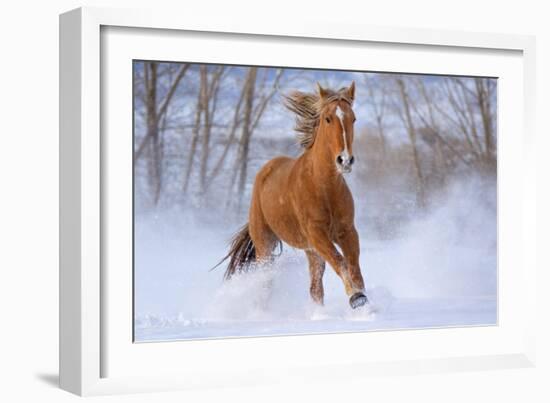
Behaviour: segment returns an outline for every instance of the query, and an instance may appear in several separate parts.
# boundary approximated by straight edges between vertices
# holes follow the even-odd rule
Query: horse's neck
[[[316,183],[318,187],[336,187],[341,185],[343,181],[343,177],[338,171],[330,153],[324,145],[315,142],[312,147],[308,151],[308,157],[310,161],[313,174],[312,178]]]

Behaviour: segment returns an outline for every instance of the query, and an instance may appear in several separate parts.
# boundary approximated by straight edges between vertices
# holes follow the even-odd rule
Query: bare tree
[[[455,77],[443,81],[442,88],[449,104],[446,107],[435,105],[437,111],[461,133],[465,141],[469,158],[476,164],[493,170],[496,169],[496,140],[494,123],[495,119],[495,109],[494,101],[496,86],[494,80],[483,78],[461,78]]]
[[[478,105],[483,125],[485,144],[485,159],[488,165],[492,166],[496,166],[495,149],[495,139],[493,123],[494,121],[492,114],[492,97],[495,86],[493,81],[483,78],[476,77],[475,80],[475,85]]]
[[[212,128],[215,114],[217,109],[218,95],[222,76],[225,70],[225,66],[218,66],[214,69],[209,84],[208,79],[206,66],[201,66],[201,76],[204,76],[204,80],[206,84],[206,92],[203,101],[203,121],[202,144],[202,154],[200,172],[200,179],[201,193],[205,193],[206,188],[208,164],[210,153],[210,141]]]
[[[195,110],[194,122],[192,126],[192,137],[190,150],[187,156],[187,163],[184,171],[183,192],[187,193],[188,188],[196,161],[195,161],[199,150],[201,154],[199,176],[200,192],[204,194],[206,190],[207,181],[208,177],[207,173],[210,154],[211,139],[218,102],[218,95],[222,80],[222,76],[226,70],[226,66],[217,66],[211,69],[210,73],[207,65],[201,65],[199,68],[199,86]],[[200,150],[199,147],[199,139],[200,141]]]
[[[412,116],[409,96],[406,85],[402,76],[397,76],[395,79],[399,92],[402,108],[398,109],[400,117],[406,129],[410,141],[416,178],[416,192],[417,204],[420,208],[424,208],[426,205],[425,192],[425,184],[420,162],[419,153],[417,147],[417,134],[415,125]]]
[[[242,132],[239,144],[239,150],[237,163],[240,165],[239,171],[238,198],[238,206],[240,206],[242,201],[242,196],[244,192],[245,188],[248,160],[249,145],[252,132],[252,128],[254,99],[257,71],[257,67],[251,67],[249,70],[246,81],[245,88],[244,115],[242,127]]]
[[[229,197],[227,202],[227,206],[231,205],[232,195],[232,190],[238,177],[237,190],[237,210],[242,204],[242,197],[245,191],[249,158],[249,146],[252,135],[258,126],[265,111],[267,106],[277,91],[284,70],[279,68],[269,86],[266,79],[259,87],[257,85],[258,67],[250,67],[247,73],[243,86],[243,115],[241,123],[241,134],[238,145],[238,153],[234,164],[233,175],[229,188]]]
[[[366,86],[368,94],[367,102],[372,109],[375,119],[377,134],[378,134],[382,150],[382,161],[384,161],[386,150],[385,126],[384,121],[387,104],[387,91],[385,86],[380,84],[381,79],[379,75],[373,75],[369,73],[365,75],[364,82]]]
[[[162,148],[163,142],[162,135],[166,126],[167,110],[180,83],[189,68],[189,64],[182,64],[178,69],[173,79],[169,80],[166,93],[161,101],[158,100],[159,94],[159,63],[155,62],[144,62],[143,67],[143,80],[145,89],[143,93],[146,115],[146,132],[138,147],[134,152],[134,165],[148,146],[149,148],[149,159],[148,163],[149,171],[149,180],[153,195],[153,201],[156,205],[160,197],[162,184]]]
[[[437,108],[438,102],[434,102],[435,95],[427,90],[423,78],[418,78],[413,81],[418,91],[420,99],[412,105],[413,110],[422,123],[423,127],[420,131],[421,137],[433,150],[434,156],[434,168],[441,180],[444,181],[448,173],[447,167],[450,161],[455,159],[461,162],[466,166],[470,165],[469,161],[463,157],[463,153],[454,146],[446,137],[437,118]]]
[[[202,73],[202,65],[201,67],[200,82],[198,91],[195,111],[194,124],[192,130],[192,137],[190,149],[187,156],[187,163],[184,171],[183,190],[183,194],[187,193],[188,188],[194,166],[194,162],[199,138],[202,115],[204,110],[205,100],[207,93],[207,79],[206,75]]]
[[[219,174],[223,166],[228,154],[231,147],[234,142],[238,128],[239,128],[242,122],[241,110],[246,91],[246,87],[247,86],[243,85],[241,92],[233,112],[233,116],[228,133],[226,142],[223,150],[214,167],[209,175],[209,178],[207,183],[207,187],[209,187]]]

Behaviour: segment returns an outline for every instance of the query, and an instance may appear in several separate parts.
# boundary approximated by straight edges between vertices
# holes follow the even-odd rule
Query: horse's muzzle
[[[352,170],[352,169],[351,165],[342,165],[338,164],[336,165],[337,171],[341,174],[346,174],[351,172]]]
[[[352,170],[352,166],[354,162],[354,156],[349,156],[347,152],[347,151],[338,155],[336,159],[336,164],[339,172],[343,174],[346,173],[350,173]]]

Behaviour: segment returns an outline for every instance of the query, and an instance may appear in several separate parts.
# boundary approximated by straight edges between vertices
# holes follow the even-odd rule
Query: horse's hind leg
[[[260,265],[270,263],[273,259],[272,253],[279,241],[273,232],[267,224],[263,216],[258,203],[255,203],[253,197],[249,217],[249,227],[250,235],[254,245],[256,253],[256,260]],[[267,309],[272,294],[273,278],[273,274],[268,272],[263,278],[261,286],[264,292],[260,295],[259,305],[263,310]]]
[[[259,180],[257,178],[254,186],[249,213],[249,225],[250,235],[255,247],[257,261],[261,263],[269,262],[272,257],[272,253],[276,246],[279,240],[267,223],[261,207]]]
[[[323,284],[322,280],[325,269],[325,262],[315,251],[311,250],[306,250],[306,255],[308,259],[309,266],[310,280],[310,294],[314,302],[322,306],[324,302],[324,291]]]
[[[255,247],[256,253],[256,259],[258,263],[267,263],[271,262],[273,258],[272,254],[279,241],[275,235],[271,231],[268,227],[257,228],[257,224],[250,227],[250,233]]]

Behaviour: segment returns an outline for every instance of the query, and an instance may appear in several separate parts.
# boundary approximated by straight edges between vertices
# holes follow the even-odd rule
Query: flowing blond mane
[[[326,106],[331,103],[336,101],[343,100],[347,102],[351,105],[353,102],[348,93],[348,88],[344,87],[336,91],[329,89],[324,89],[325,94],[322,98],[318,93],[307,93],[299,91],[295,91],[289,94],[284,96],[284,104],[286,108],[296,114],[296,121],[294,129],[297,133],[297,137],[301,147],[308,149],[313,145],[321,113]]]

